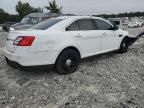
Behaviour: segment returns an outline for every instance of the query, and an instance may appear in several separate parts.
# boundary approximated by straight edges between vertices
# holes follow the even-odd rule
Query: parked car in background
[[[18,22],[6,22],[2,24],[2,30],[5,31],[9,31],[11,26],[17,23]]]
[[[11,28],[14,28],[12,29],[16,30],[26,29],[40,22],[50,18],[59,16],[62,14],[48,13],[32,13],[28,15],[23,18],[21,22],[11,26]]]
[[[30,28],[25,30],[11,31],[9,32],[6,43],[6,46],[4,50],[4,54],[6,58],[7,63],[10,65],[14,63],[15,63],[20,67],[30,66],[47,65],[54,65],[55,68],[58,73],[62,74],[66,74],[71,73],[77,70],[79,63],[79,61],[83,58],[111,51],[117,50],[121,53],[123,53],[127,52],[129,45],[130,45],[138,38],[134,37],[130,37],[128,32],[118,28],[116,25],[114,25],[108,21],[98,17],[84,16],[60,16],[62,17],[53,18],[49,19],[38,24]]]
[[[122,21],[122,25],[123,25],[127,26],[129,22],[128,20],[124,20]]]
[[[128,27],[130,28],[135,27],[139,27],[143,26],[143,22],[141,21],[135,20],[137,21],[132,21],[128,23]]]
[[[124,29],[123,28],[122,20],[120,19],[108,19],[108,22],[109,20],[112,24],[116,24],[120,29]]]

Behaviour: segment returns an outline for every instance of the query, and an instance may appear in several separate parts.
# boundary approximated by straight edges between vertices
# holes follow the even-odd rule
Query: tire
[[[128,38],[124,38],[121,43],[119,51],[119,53],[126,53],[128,50],[129,45],[128,44]]]
[[[58,58],[55,65],[56,72],[59,74],[64,75],[72,73],[76,71],[78,67],[80,59],[80,56],[78,52],[72,49],[67,49],[65,50],[61,53],[60,54],[58,57]]]

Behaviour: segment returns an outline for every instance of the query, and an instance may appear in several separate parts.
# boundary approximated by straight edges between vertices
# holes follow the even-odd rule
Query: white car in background
[[[128,26],[126,25],[128,25],[128,21],[126,20],[122,20],[122,25]]]
[[[52,18],[42,22],[34,26],[29,29],[25,30],[10,31],[7,38],[6,45],[4,52],[5,57],[8,64],[12,63],[16,63],[20,65],[21,66],[28,66],[49,65],[54,64],[54,66],[57,72],[61,74],[66,74],[71,73],[77,70],[80,59],[91,56],[115,50],[120,50],[118,51],[122,53],[127,52],[130,42],[131,39],[136,40],[136,38],[134,37],[129,37],[129,33],[126,31],[120,29],[115,25],[103,19],[98,17],[84,16],[61,16],[63,17]]]
[[[128,23],[128,27],[130,28],[135,27],[139,27],[143,26],[143,22],[139,21],[135,20],[137,21],[132,21]]]

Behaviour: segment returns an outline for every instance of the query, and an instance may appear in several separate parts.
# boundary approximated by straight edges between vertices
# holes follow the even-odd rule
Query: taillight
[[[18,36],[14,42],[13,44],[17,46],[31,46],[35,38],[34,36]]]

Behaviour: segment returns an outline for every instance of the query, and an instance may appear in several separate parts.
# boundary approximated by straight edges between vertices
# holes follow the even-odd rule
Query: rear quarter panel
[[[75,42],[73,38],[73,35],[70,33],[62,31],[54,31],[56,32],[44,31],[46,32],[41,32],[35,33],[36,37],[34,42],[30,49],[28,50],[31,52],[43,52],[54,51],[58,51],[59,54],[64,48],[71,46],[75,47],[79,50],[80,50]]]

